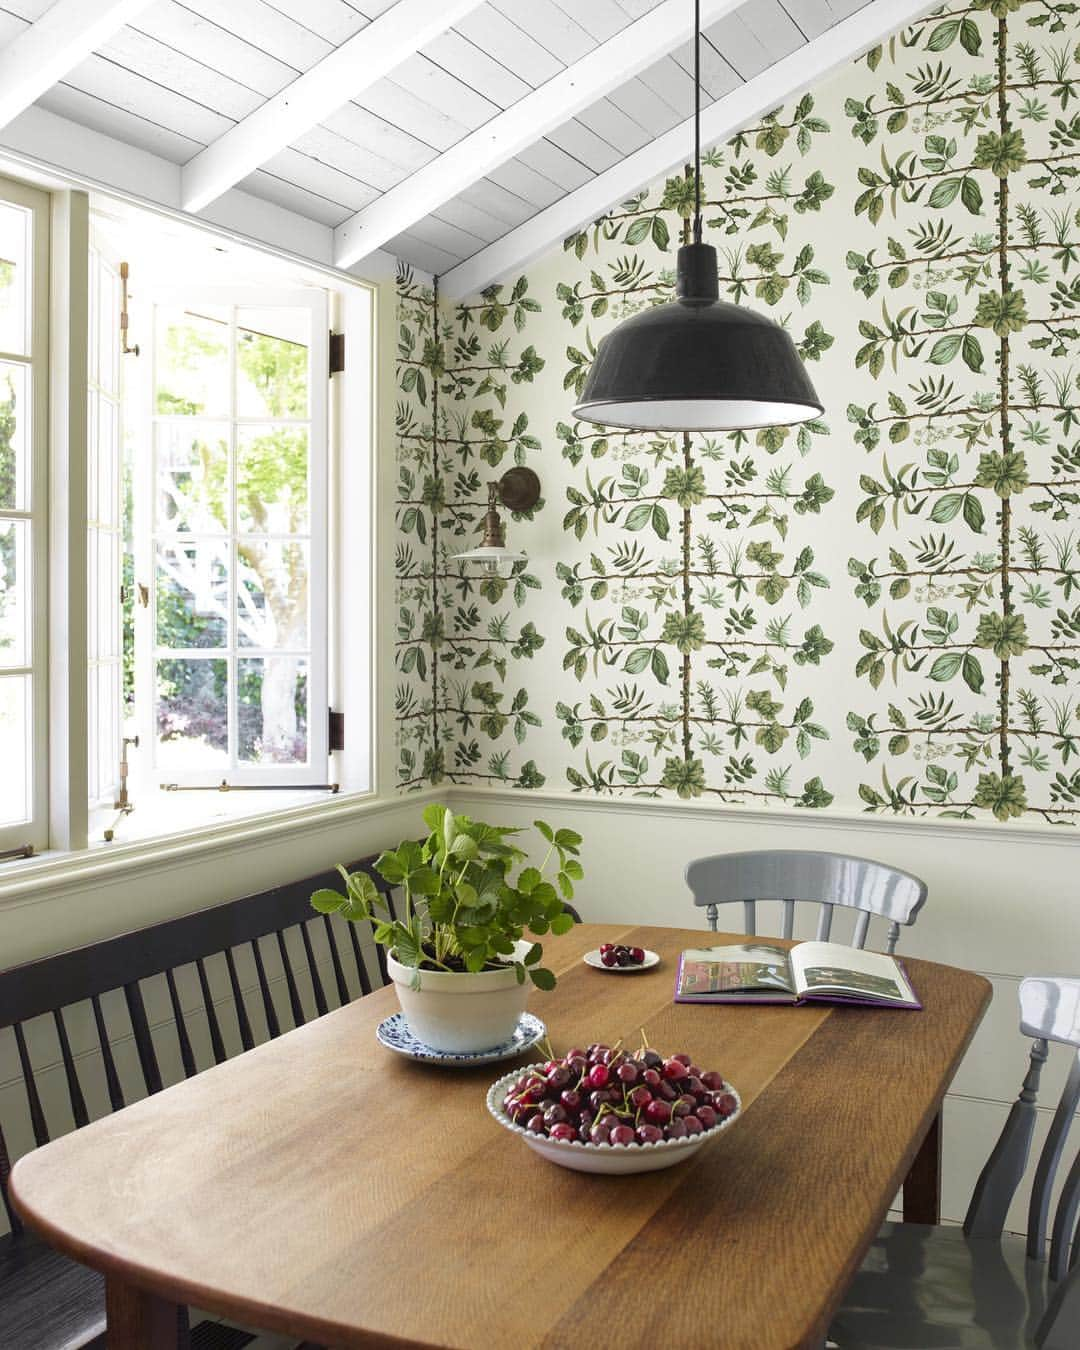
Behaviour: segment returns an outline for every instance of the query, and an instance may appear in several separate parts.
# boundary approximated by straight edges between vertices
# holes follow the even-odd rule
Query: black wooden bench
[[[0,1347],[4,1350],[55,1350],[104,1345],[105,1316],[103,1278],[96,1272],[64,1258],[23,1227],[8,1198],[7,1180],[13,1158],[57,1135],[225,1059],[387,983],[383,949],[364,954],[354,925],[313,913],[309,898],[316,888],[341,886],[340,874],[332,871],[0,972],[0,1044],[7,1037],[25,1094],[25,1114],[0,1113],[0,1193],[11,1232],[0,1235]],[[191,1331],[192,1350],[228,1350],[248,1343],[252,1336],[205,1321]],[[349,868],[367,870],[393,907],[391,890],[366,859]],[[40,1081],[51,1069],[56,1088],[51,1092]],[[47,1054],[51,1066],[34,1071],[35,1048],[39,1062]]]

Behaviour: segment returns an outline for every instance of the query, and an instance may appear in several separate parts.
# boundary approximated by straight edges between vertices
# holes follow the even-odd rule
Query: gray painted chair
[[[865,947],[872,917],[878,916],[889,921],[886,950],[893,953],[899,934],[899,925],[912,925],[927,896],[927,886],[916,877],[872,860],[825,852],[777,850],[721,854],[697,859],[686,865],[685,877],[696,905],[705,907],[710,930],[718,930],[718,905],[741,901],[744,907],[744,932],[756,935],[756,902],[778,901],[783,905],[781,937],[792,938],[796,903],[817,903],[820,907],[816,936],[819,941],[830,940],[835,907],[857,911],[850,946]]]
[[[1000,1137],[977,1182],[963,1228],[886,1223],[875,1240],[830,1331],[830,1344],[845,1350],[1014,1350],[1036,1346],[1043,1350],[1075,1350],[1080,1344],[1080,1244],[1077,1240],[1077,1215],[1080,1208],[1080,1151],[1076,1155],[1061,1190],[1047,1248],[1051,1194],[1080,1097],[1080,979],[1046,977],[1025,979],[1020,987],[1021,1032],[1033,1040],[1027,1074]],[[1028,1213],[1027,1239],[1002,1235],[1007,1212],[1026,1169],[1036,1117],[1036,1095],[1050,1040],[1073,1048],[1071,1068],[1036,1167]]]

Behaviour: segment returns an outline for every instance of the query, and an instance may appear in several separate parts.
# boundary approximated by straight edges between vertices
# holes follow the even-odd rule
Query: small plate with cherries
[[[646,949],[618,944],[605,943],[598,948],[586,953],[583,959],[590,967],[600,970],[621,973],[649,969],[659,964],[660,958],[656,952]]]

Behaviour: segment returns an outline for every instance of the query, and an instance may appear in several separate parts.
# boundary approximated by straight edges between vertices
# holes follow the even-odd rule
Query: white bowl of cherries
[[[738,1092],[715,1071],[701,1071],[685,1053],[664,1057],[647,1046],[632,1054],[600,1043],[508,1073],[493,1084],[487,1095],[488,1110],[501,1125],[521,1137],[530,1148],[551,1161],[574,1170],[620,1174],[659,1170],[684,1161],[738,1118],[742,1108]]]

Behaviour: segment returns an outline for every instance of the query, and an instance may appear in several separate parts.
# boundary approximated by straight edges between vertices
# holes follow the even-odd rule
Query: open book
[[[790,948],[755,941],[740,945],[685,950],[681,955],[676,983],[675,1001],[687,1002],[747,1002],[794,1003],[813,1000],[919,1009],[921,1005],[899,962],[889,955],[856,949],[843,944],[807,941]]]

